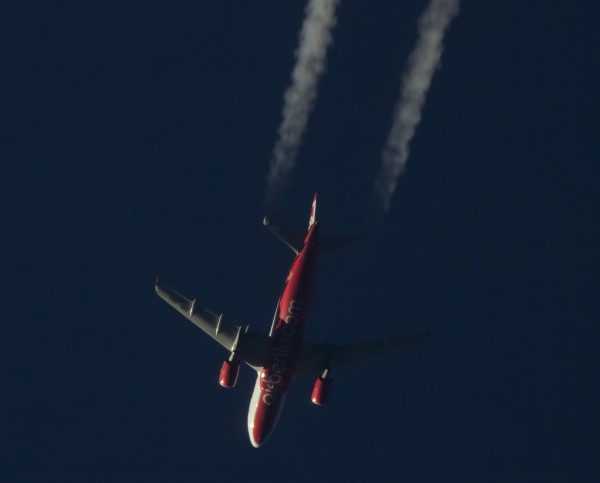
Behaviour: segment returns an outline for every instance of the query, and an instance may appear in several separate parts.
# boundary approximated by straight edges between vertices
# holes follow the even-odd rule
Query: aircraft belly
[[[264,443],[276,425],[283,406],[288,389],[292,381],[295,370],[297,360],[299,356],[303,341],[303,331],[297,325],[302,322],[299,318],[296,323],[292,318],[287,322],[279,320],[268,351],[266,364],[260,372],[256,382],[250,405],[248,420],[249,433],[252,444],[257,447]]]
[[[265,364],[258,376],[252,397],[248,417],[248,425],[249,435],[253,446],[258,447],[265,442],[277,423],[284,403],[287,391],[293,379],[297,361],[303,344],[304,330],[307,321],[314,290],[318,254],[316,244],[317,224],[306,237],[304,247],[294,260],[278,305],[279,309],[272,330]]]
[[[250,405],[248,417],[248,429],[251,442],[254,447],[260,447],[268,438],[277,424],[287,395],[285,392],[281,392],[276,400],[268,402],[268,398],[264,398],[268,393],[261,388],[261,379],[259,375],[257,379]]]
[[[316,263],[312,260],[299,257],[291,268],[289,277],[281,298],[279,306],[279,316],[282,322],[292,323],[294,325],[304,325],[310,310],[311,302],[313,297],[316,274]]]

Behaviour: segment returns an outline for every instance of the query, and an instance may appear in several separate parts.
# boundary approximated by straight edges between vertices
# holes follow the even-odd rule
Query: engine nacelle
[[[220,371],[219,382],[220,385],[225,388],[233,388],[236,384],[239,375],[240,363],[238,359],[234,357],[229,357],[231,358],[225,360]]]
[[[328,402],[330,395],[331,388],[333,379],[329,374],[329,370],[325,369],[321,375],[316,379],[313,389],[311,399],[314,404],[319,405],[324,405]]]

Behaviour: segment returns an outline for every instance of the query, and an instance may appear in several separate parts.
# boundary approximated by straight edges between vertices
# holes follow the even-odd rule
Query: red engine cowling
[[[330,394],[333,378],[329,375],[329,371],[327,369],[316,379],[313,389],[311,399],[314,404],[319,405],[325,405],[329,401]]]
[[[233,388],[236,384],[238,377],[239,373],[240,363],[238,359],[229,359],[225,360],[220,371],[219,382],[220,385],[225,388]]]

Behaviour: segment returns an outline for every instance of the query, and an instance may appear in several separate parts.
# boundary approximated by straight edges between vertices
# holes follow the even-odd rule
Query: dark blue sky
[[[266,446],[256,451],[247,440],[246,417],[254,374],[243,370],[236,391],[221,390],[216,379],[225,352],[156,297],[153,286],[155,276],[231,319],[266,331],[292,254],[262,227],[266,178],[303,14],[304,2],[17,2],[2,7],[0,175],[2,239],[2,466],[2,481],[253,481],[276,478],[286,481],[528,481],[600,481],[600,381],[598,341],[599,62],[597,1],[550,1],[461,2],[461,11],[450,27],[440,70],[436,74],[389,216],[365,245],[323,259],[308,339],[343,341],[429,328],[434,335],[427,345],[338,372],[330,406],[318,409],[309,402],[312,380],[300,380],[292,389],[279,426]],[[313,191],[320,192],[319,216],[326,233],[353,231],[366,224],[371,187],[400,87],[400,74],[416,39],[416,21],[426,1],[343,2],[316,107],[310,119],[295,176],[275,214],[304,228]]]

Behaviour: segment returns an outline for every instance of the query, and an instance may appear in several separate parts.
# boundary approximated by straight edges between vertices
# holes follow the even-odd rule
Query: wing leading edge
[[[307,375],[320,372],[327,368],[330,369],[360,361],[390,352],[416,345],[424,341],[430,336],[430,332],[410,335],[405,335],[381,339],[347,344],[328,344],[308,343],[303,346],[296,370],[296,375]]]
[[[191,300],[164,285],[157,280],[155,287],[157,294],[180,313],[229,351],[234,352],[247,364],[257,369],[264,365],[267,353],[268,341],[268,336],[233,324],[223,318],[222,314],[218,315],[198,305],[195,299]]]

